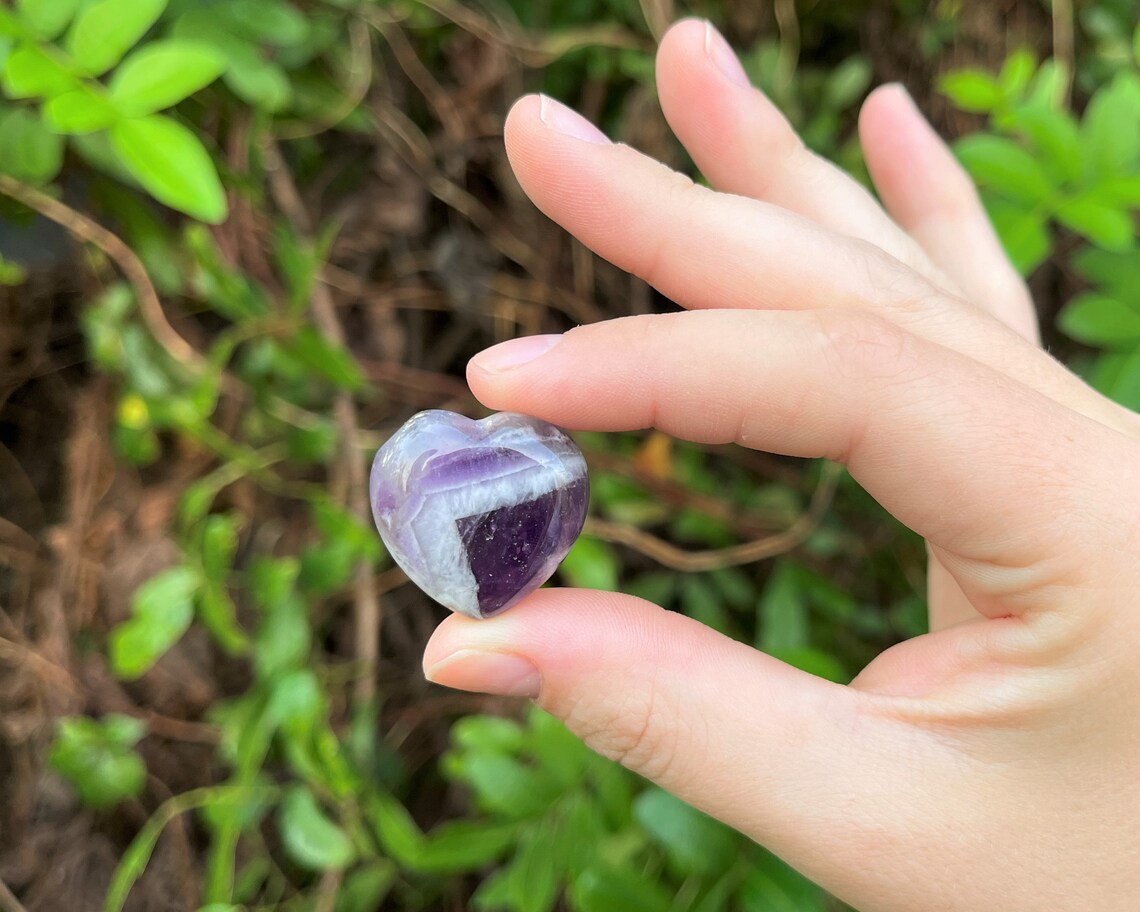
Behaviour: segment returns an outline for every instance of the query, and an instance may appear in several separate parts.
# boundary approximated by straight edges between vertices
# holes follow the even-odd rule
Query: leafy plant
[[[137,797],[143,790],[146,778],[146,769],[141,757],[133,749],[146,733],[146,723],[128,716],[113,714],[98,720],[80,716],[64,717],[57,721],[56,735],[50,757],[51,767],[70,782],[84,803],[95,809],[109,808],[128,798]]]
[[[154,40],[138,45],[162,14],[167,0],[101,0],[88,4],[64,0],[28,0],[12,10],[0,9],[0,40],[7,46],[0,83],[9,102],[29,102],[24,106],[7,106],[0,115],[8,128],[0,155],[8,173],[39,185],[54,180],[62,164],[64,137],[70,137],[75,150],[113,173],[134,181],[159,201],[209,223],[222,221],[227,211],[224,191],[210,155],[196,134],[178,120],[160,113],[209,85],[226,69],[226,59],[206,44],[185,40]]]
[[[482,882],[472,901],[474,909],[516,912],[549,912],[560,900],[576,912],[606,912],[633,908],[655,912],[683,909],[706,912],[732,908],[747,912],[783,908],[806,912],[824,909],[824,894],[801,876],[735,832],[656,787],[649,787],[619,766],[590,752],[555,719],[533,709],[524,725],[493,716],[469,716],[452,727],[453,750],[442,761],[448,775],[471,790],[476,806],[486,814],[484,827],[501,838],[493,843],[500,854],[506,850],[507,861]]]
[[[1140,74],[1124,70],[1093,94],[1080,121],[1062,106],[1061,90],[1065,77],[1059,65],[1048,61],[1038,69],[1028,51],[1012,54],[997,77],[970,70],[950,74],[942,80],[942,89],[961,109],[988,114],[990,130],[969,135],[956,142],[955,151],[985,194],[987,209],[1015,264],[1028,274],[1053,252],[1050,223],[1057,223],[1105,250],[1130,251],[1135,245],[1134,211],[1140,204]]]
[[[1058,327],[1074,340],[1105,351],[1097,357],[1076,362],[1096,388],[1132,409],[1140,408],[1140,299],[1137,295],[1140,255],[1136,242],[1136,213],[1140,203],[1140,26],[1135,31],[1131,55],[1112,54],[1113,67],[1101,70],[1105,82],[1094,87],[1080,119],[1065,107],[1058,92],[1064,74],[1050,61],[1037,68],[1027,51],[1012,55],[996,78],[975,70],[949,74],[941,85],[953,102],[963,109],[988,114],[990,130],[965,137],[955,146],[959,156],[981,187],[987,208],[1012,259],[1027,274],[1057,250],[1050,224],[1060,225],[1085,242],[1068,253],[1070,266],[1088,288],[1067,301],[1058,318]],[[1107,38],[1109,24],[1116,21],[1108,10],[1096,8],[1090,18]]]

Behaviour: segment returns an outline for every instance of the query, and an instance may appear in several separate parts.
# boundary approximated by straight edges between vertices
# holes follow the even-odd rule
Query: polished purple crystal
[[[582,530],[588,502],[586,464],[577,446],[557,427],[524,415],[502,412],[477,421],[444,410],[429,410],[411,417],[377,452],[371,471],[370,494],[375,523],[392,557],[417,585],[446,607],[478,619],[502,611],[547,581]]]

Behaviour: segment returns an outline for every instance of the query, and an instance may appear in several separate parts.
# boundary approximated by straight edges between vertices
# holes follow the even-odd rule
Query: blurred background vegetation
[[[617,137],[683,170],[692,168],[658,111],[652,80],[654,40],[682,14],[712,18],[813,147],[863,175],[853,126],[860,101],[875,83],[902,80],[975,176],[1005,244],[1035,290],[1049,348],[1111,396],[1140,408],[1140,259],[1134,236],[1140,195],[1140,38],[1136,0],[692,0],[9,0],[0,6],[0,911],[18,910],[483,910],[607,912],[821,912],[843,907],[760,848],[583,748],[559,723],[514,701],[446,692],[423,682],[420,651],[444,611],[404,582],[371,529],[365,475],[373,450],[413,412],[433,406],[480,414],[462,379],[465,359],[494,341],[674,305],[592,255],[534,211],[511,178],[500,143],[503,115],[517,95],[539,89],[569,102]],[[594,479],[591,525],[560,571],[561,583],[632,591],[823,676],[847,681],[879,650],[924,630],[924,548],[836,469],[729,448],[698,448],[653,434],[579,435]]]

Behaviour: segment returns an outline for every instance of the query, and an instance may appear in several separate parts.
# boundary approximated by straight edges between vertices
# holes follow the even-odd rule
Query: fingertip
[[[539,94],[530,94],[521,97],[514,102],[509,111],[504,122],[504,141],[507,153],[513,164],[527,133],[538,125],[541,100]]]
[[[708,21],[698,17],[686,17],[673,23],[663,36],[658,46],[658,61],[663,54],[671,56],[675,52],[690,48],[698,48],[702,46]]]
[[[859,131],[865,142],[874,142],[876,138],[890,135],[909,130],[910,125],[917,122],[929,130],[929,125],[913,98],[904,85],[898,82],[881,85],[872,90],[864,101],[859,113],[858,122]]]
[[[541,104],[541,95],[537,93],[532,93],[519,97],[510,107],[505,122],[505,127],[508,131],[517,126],[524,120],[537,121],[539,109]]]

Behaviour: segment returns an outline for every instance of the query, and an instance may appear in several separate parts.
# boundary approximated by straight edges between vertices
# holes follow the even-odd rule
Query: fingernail
[[[557,101],[545,95],[540,95],[540,120],[548,127],[573,138],[594,144],[609,145],[611,141],[595,126],[576,112]]]
[[[523,696],[535,699],[539,694],[541,679],[539,671],[534,664],[524,657],[503,653],[483,652],[475,650],[459,650],[434,665],[424,673],[429,681],[455,689],[506,696]]]
[[[536,359],[550,350],[562,339],[561,335],[555,334],[522,337],[500,343],[476,355],[472,360],[473,365],[487,372],[496,373],[519,367]]]
[[[751,83],[739,59],[722,36],[710,22],[705,22],[705,51],[713,63],[730,82],[741,87],[750,87]]]

